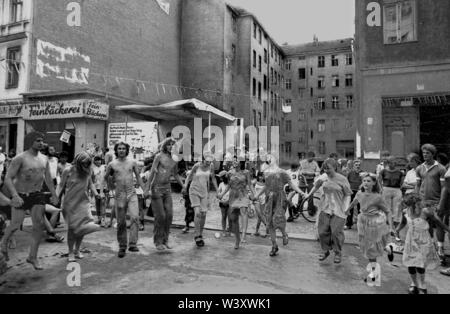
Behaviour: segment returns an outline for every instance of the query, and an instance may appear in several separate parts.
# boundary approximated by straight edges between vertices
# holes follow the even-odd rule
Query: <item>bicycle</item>
[[[309,207],[309,200],[301,199],[294,204],[293,199],[297,196],[295,195],[293,196],[291,201],[288,205],[290,208],[292,205],[293,219],[298,219],[301,214],[304,219],[312,223],[316,223],[319,211],[319,206],[320,198],[318,195],[319,192],[317,192],[312,196],[313,206]],[[307,189],[306,184],[306,180],[303,175],[298,179],[303,179],[305,187],[301,188],[305,193]],[[288,195],[291,191],[289,187],[285,186],[286,195]],[[301,197],[298,195],[299,199]]]

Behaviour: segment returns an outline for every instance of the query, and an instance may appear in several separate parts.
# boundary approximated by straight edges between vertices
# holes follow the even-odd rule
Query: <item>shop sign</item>
[[[25,106],[26,105],[1,105],[0,108],[0,118],[13,118],[20,117]]]
[[[61,136],[60,141],[65,143],[69,143],[71,135],[70,131],[64,130]]]
[[[22,117],[26,120],[37,120],[56,119],[79,118],[88,118],[102,120],[108,120],[109,114],[109,105],[98,102],[94,100],[67,100],[63,101],[39,102],[40,103],[27,104]]]

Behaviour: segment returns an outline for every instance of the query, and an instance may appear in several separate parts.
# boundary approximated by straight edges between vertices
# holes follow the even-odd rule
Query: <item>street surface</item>
[[[239,250],[234,250],[234,237],[215,237],[216,230],[209,230],[205,232],[206,247],[200,248],[195,247],[192,228],[189,234],[182,234],[180,228],[174,227],[171,231],[171,238],[174,249],[163,253],[157,252],[152,241],[153,223],[146,223],[146,231],[140,232],[139,253],[128,253],[124,259],[117,258],[118,245],[116,239],[115,229],[106,229],[86,237],[83,247],[90,251],[79,263],[81,268],[81,287],[71,287],[67,285],[66,278],[70,273],[66,268],[67,264],[66,257],[61,256],[68,251],[66,241],[60,244],[43,242],[39,253],[44,271],[35,271],[25,260],[28,251],[30,224],[28,217],[23,230],[16,233],[17,248],[10,251],[10,268],[0,279],[0,293],[93,293],[208,294],[269,294],[292,293],[296,294],[311,293],[353,293],[357,294],[386,293],[406,294],[410,282],[407,271],[401,262],[401,255],[396,254],[394,262],[390,264],[385,257],[380,262],[382,270],[382,287],[368,287],[363,281],[367,273],[365,269],[367,262],[354,244],[346,244],[343,251],[343,259],[340,265],[333,264],[333,254],[323,263],[316,259],[321,250],[317,241],[296,239],[293,235],[300,235],[314,226],[300,217],[297,222],[288,224],[291,237],[288,246],[284,247],[279,239],[280,252],[278,257],[269,257],[271,245],[269,239],[249,235],[247,241]],[[427,272],[428,293],[450,293],[450,279],[439,274],[439,268]],[[220,225],[220,210],[214,209],[207,215],[208,227],[215,229]],[[175,222],[179,222],[181,215],[184,219],[184,210],[178,198]],[[355,231],[345,231],[350,240],[355,238]],[[253,234],[255,219],[251,219],[249,231]]]

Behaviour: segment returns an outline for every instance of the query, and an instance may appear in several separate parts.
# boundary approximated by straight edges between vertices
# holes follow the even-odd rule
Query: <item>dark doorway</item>
[[[17,124],[10,124],[9,135],[9,143],[8,152],[12,150],[15,150],[16,152],[17,133]]]
[[[428,143],[432,144],[436,147],[438,151],[446,154],[450,157],[450,130],[449,126],[450,114],[450,106],[422,106],[420,109],[420,141],[421,145]]]

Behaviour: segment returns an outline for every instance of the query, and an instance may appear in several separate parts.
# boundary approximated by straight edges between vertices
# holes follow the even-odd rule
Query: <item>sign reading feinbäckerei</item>
[[[28,120],[64,119],[69,118],[90,118],[100,120],[108,120],[109,116],[109,105],[98,102],[94,100],[65,100],[63,101],[54,101],[42,102],[31,104],[26,104],[22,114],[23,119]]]

